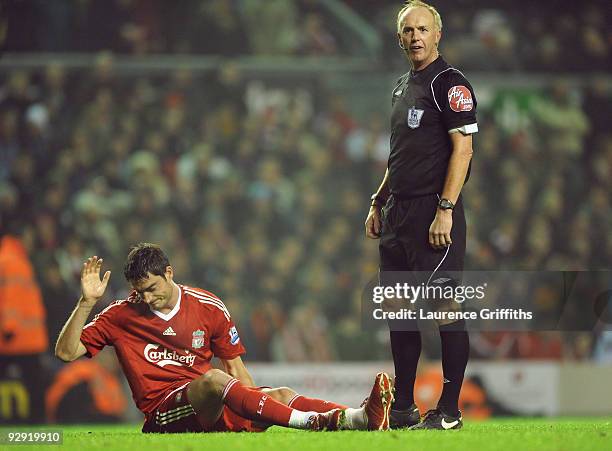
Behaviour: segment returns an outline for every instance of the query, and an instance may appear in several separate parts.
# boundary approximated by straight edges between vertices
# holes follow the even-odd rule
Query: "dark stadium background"
[[[51,355],[56,336],[79,296],[79,268],[86,256],[100,255],[114,272],[104,304],[127,295],[120,269],[130,243],[142,241],[159,242],[169,255],[179,282],[201,286],[219,295],[232,313],[257,374],[276,374],[308,387],[295,368],[306,370],[314,364],[331,374],[354,371],[390,359],[387,334],[363,331],[360,323],[361,291],[377,270],[377,242],[364,239],[363,226],[371,194],[383,175],[388,154],[390,93],[394,80],[409,68],[395,40],[395,17],[401,1],[333,0],[116,0],[42,1],[10,0],[0,3],[0,201],[2,232],[19,236],[28,251],[42,297],[48,342],[16,354],[0,352],[0,390],[2,422],[137,420],[112,353],[69,370]],[[488,270],[609,270],[612,256],[612,139],[611,18],[608,2],[439,1],[435,2],[444,20],[441,54],[468,74],[477,92],[480,131],[475,139],[472,177],[464,189],[469,226],[466,268]],[[611,413],[612,402],[588,404],[569,381],[581,381],[595,390],[612,372],[612,333],[595,330],[580,332],[473,333],[471,354],[473,415],[506,414]],[[557,388],[526,412],[503,403],[504,390],[529,399],[547,374],[556,374]],[[0,297],[0,340],[9,340],[18,323],[7,321],[7,299]],[[440,354],[435,336],[425,337],[424,355],[432,361]],[[543,294],[539,305],[553,310],[556,304]],[[341,389],[328,381],[310,388]],[[112,403],[101,400],[114,392]]]

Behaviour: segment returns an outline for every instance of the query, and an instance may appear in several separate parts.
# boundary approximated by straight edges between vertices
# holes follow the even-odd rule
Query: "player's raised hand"
[[[106,271],[102,279],[100,277],[100,272],[103,261],[103,259],[95,256],[89,258],[84,262],[81,274],[81,286],[83,299],[89,303],[96,303],[100,297],[101,298],[104,293],[111,275],[111,271]]]

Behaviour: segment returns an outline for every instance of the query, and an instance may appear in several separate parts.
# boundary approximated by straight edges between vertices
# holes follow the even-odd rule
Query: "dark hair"
[[[148,273],[165,277],[166,268],[170,265],[168,258],[162,249],[158,245],[149,243],[140,243],[131,247],[124,268],[124,276],[128,282],[136,282],[148,277]]]

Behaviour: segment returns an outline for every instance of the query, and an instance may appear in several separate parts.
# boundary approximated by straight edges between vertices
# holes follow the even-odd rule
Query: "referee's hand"
[[[453,225],[452,216],[452,210],[444,210],[438,209],[435,217],[429,229],[429,243],[433,248],[438,250],[446,248],[452,244],[451,235],[452,223]]]
[[[381,216],[380,207],[373,205],[370,208],[367,218],[365,222],[365,228],[366,236],[372,239],[376,239],[380,238],[382,224],[381,220]]]

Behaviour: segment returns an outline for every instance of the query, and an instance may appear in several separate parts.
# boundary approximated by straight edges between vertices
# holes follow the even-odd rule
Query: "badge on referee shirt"
[[[415,107],[411,107],[408,111],[407,118],[407,124],[411,129],[415,129],[419,127],[421,119],[424,113],[424,110],[416,109]]]

